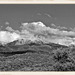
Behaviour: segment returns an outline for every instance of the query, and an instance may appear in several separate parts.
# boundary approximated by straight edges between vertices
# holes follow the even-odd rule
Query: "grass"
[[[69,48],[71,47],[67,47],[55,44],[47,44],[37,45],[33,44],[35,45],[26,45],[18,46],[20,45],[14,46],[16,45],[1,46],[0,49],[0,71],[75,71],[75,48],[73,47]]]

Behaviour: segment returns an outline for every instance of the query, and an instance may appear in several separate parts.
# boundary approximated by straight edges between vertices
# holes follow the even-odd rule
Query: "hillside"
[[[72,48],[66,46],[52,43],[46,44],[39,44],[33,43],[21,45],[14,45],[15,42],[12,42],[10,46],[10,44],[3,46],[1,44],[0,49],[0,71],[75,71],[75,49],[74,47],[70,47]]]

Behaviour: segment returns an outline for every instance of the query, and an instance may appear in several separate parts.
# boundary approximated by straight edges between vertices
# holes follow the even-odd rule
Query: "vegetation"
[[[35,45],[37,44],[33,43],[26,45],[28,44],[22,45],[15,45],[11,43],[11,45],[7,44],[9,45],[4,46],[0,46],[0,71],[75,71],[75,47],[73,46],[70,47],[64,46],[57,44],[49,43],[51,44],[41,44]]]

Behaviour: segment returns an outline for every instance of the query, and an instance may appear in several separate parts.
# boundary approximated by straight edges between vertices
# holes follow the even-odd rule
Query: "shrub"
[[[57,63],[53,66],[56,72],[57,71],[75,71],[75,64],[74,64],[71,62],[67,62],[62,64],[58,62],[59,63]]]
[[[68,60],[70,52],[68,49],[56,49],[58,50],[54,50],[53,53],[53,57],[55,61],[58,61],[62,63],[66,62]]]

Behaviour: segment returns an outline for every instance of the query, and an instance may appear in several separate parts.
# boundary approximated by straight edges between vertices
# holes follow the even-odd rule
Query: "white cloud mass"
[[[9,43],[10,42],[14,42],[12,41],[18,40],[18,42],[22,42],[22,44],[26,43],[26,41],[33,41],[31,42],[42,41],[44,43],[50,43],[50,42],[54,43],[58,43],[59,44],[68,46],[72,44],[75,45],[75,32],[73,31],[66,31],[61,29],[48,27],[41,22],[34,22],[30,23],[22,23],[21,27],[20,25],[21,31],[17,30],[17,31],[8,26],[6,29],[8,31],[0,31],[0,43],[5,44]]]

